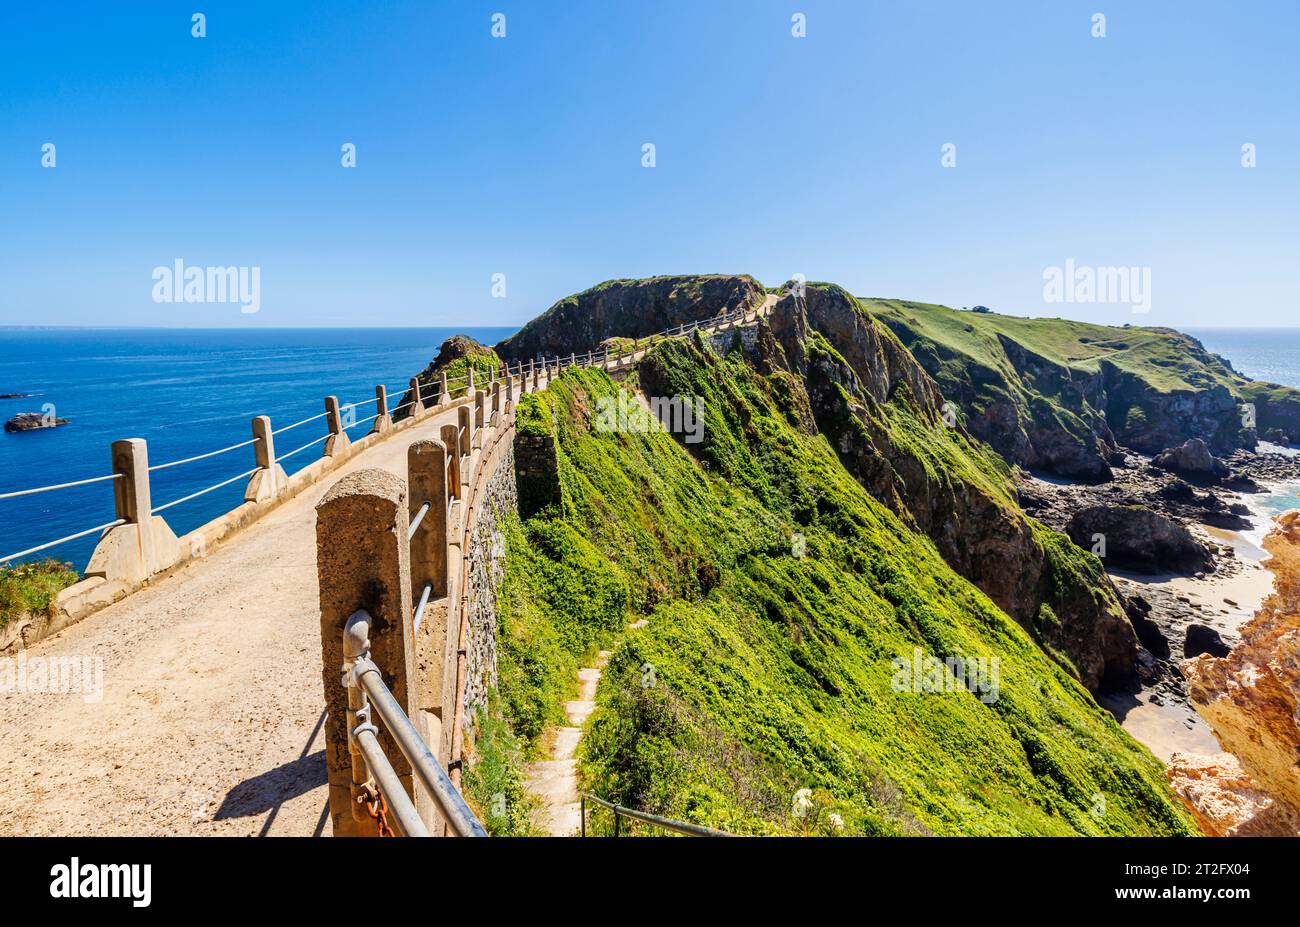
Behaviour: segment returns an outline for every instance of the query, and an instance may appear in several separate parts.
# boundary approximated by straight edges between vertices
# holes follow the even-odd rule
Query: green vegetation
[[[520,405],[521,423],[555,438],[563,501],[508,529],[508,565],[500,599],[501,709],[524,750],[534,748],[547,724],[559,722],[579,664],[593,649],[617,641],[580,754],[585,787],[622,804],[739,833],[962,834],[1185,834],[1195,828],[1166,785],[1162,769],[1033,638],[944,562],[932,543],[879,503],[845,470],[826,439],[800,433],[785,416],[783,376],[762,377],[737,357],[720,358],[684,338],[657,346],[651,360],[674,394],[702,399],[705,440],[687,449],[656,427],[599,432],[590,425],[601,401],[615,401],[619,388],[600,370],[573,370]],[[997,693],[899,691],[900,663],[916,656],[997,660]],[[879,413],[926,452],[936,473],[960,465],[996,490],[1005,472],[930,440],[929,426],[909,419],[905,400]],[[1064,556],[1053,570],[1056,582],[1070,583],[1069,570],[1089,569],[1086,557]],[[810,788],[808,812],[793,813],[794,794]],[[1038,616],[1045,630],[1056,620],[1050,604]],[[623,633],[629,622],[645,617],[646,627]]]
[[[489,382],[501,368],[501,362],[493,348],[484,347],[479,351],[454,359],[444,368],[449,382],[449,391],[452,398],[458,398],[465,395],[468,389],[465,379],[469,370],[473,368],[476,384],[481,386]]]
[[[941,345],[1004,377],[1016,375],[1001,339],[1006,338],[1053,363],[1085,374],[1097,373],[1102,360],[1145,381],[1156,391],[1202,390],[1220,386],[1234,390],[1246,381],[1189,336],[1165,327],[1114,327],[1054,318],[1027,318],[989,313],[962,312],[938,305],[897,300],[863,299],[864,308],[883,319],[899,323],[933,345]]]
[[[47,559],[42,561],[23,563],[14,566],[0,565],[0,628],[12,619],[24,613],[42,613],[48,610],[58,592],[78,581],[80,577],[70,565],[53,559]]]
[[[464,792],[471,807],[492,836],[528,836],[537,835],[531,820],[535,800],[525,791],[523,773],[524,745],[505,720],[498,697],[494,694],[489,707],[478,711],[474,719],[476,736],[472,741],[472,752],[464,766]]]

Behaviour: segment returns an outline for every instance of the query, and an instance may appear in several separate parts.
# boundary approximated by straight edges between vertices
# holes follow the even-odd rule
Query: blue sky
[[[516,324],[562,297],[607,278],[695,272],[749,272],[772,286],[794,274],[841,283],[856,293],[1108,322],[1194,326],[1296,324],[1300,302],[1300,4],[1040,0],[1008,3],[721,0],[686,2],[390,2],[240,3],[176,2],[3,4],[0,28],[0,323],[207,326]],[[259,266],[262,308],[154,302],[151,272],[180,258],[188,265]],[[1151,268],[1151,312],[1136,317],[1126,305],[1044,302],[1043,271],[1065,263]],[[792,13],[807,14],[807,38],[791,37]],[[357,145],[357,168],[339,166],[344,142]],[[1241,145],[1257,145],[1257,168],[1241,167]],[[190,36],[194,11],[206,13],[207,37]],[[492,13],[506,14],[507,37],[490,36]],[[1106,38],[1092,38],[1091,16],[1106,13]],[[41,167],[44,143],[56,144],[57,167]],[[956,167],[940,166],[943,144],[956,144]],[[642,168],[643,143],[656,145],[657,166]],[[506,299],[491,294],[494,273],[505,273]]]

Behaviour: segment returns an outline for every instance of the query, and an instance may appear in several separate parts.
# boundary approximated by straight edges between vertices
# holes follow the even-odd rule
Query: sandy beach
[[[1171,594],[1189,607],[1196,617],[1173,628],[1169,640],[1172,658],[1182,661],[1182,641],[1188,624],[1194,622],[1213,628],[1230,648],[1240,641],[1240,627],[1254,616],[1273,589],[1274,576],[1265,564],[1270,555],[1258,545],[1283,509],[1278,503],[1294,495],[1295,487],[1273,487],[1266,493],[1241,498],[1253,511],[1252,528],[1234,532],[1207,525],[1192,526],[1208,542],[1232,549],[1234,555],[1213,574],[1205,577],[1167,575],[1147,576],[1121,571],[1111,571],[1112,577],[1125,593],[1161,592]],[[1222,749],[1207,723],[1184,701],[1168,700],[1148,688],[1137,694],[1107,693],[1098,700],[1120,719],[1121,725],[1166,764],[1174,752],[1214,754]]]

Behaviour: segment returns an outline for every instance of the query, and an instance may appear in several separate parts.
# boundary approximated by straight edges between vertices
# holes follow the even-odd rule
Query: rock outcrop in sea
[[[22,412],[5,422],[4,431],[11,433],[51,428],[68,424],[69,420],[34,412]]]

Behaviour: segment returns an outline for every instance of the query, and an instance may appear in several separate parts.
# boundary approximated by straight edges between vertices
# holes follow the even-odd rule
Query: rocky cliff
[[[946,422],[939,387],[901,342],[841,287],[810,283],[801,299],[787,293],[777,302],[770,317],[771,339],[760,334],[749,354],[752,365],[765,372],[787,372],[784,382],[792,409],[809,409],[812,429],[824,435],[848,471],[874,496],[931,538],[948,564],[971,580],[1053,652],[1062,655],[1088,688],[1131,681],[1137,657],[1137,640],[1114,589],[1095,559],[1025,516],[1016,503],[1006,467],[955,423]],[[652,363],[643,366],[642,385],[651,392],[661,386]]]
[[[754,278],[744,275],[661,276],[639,280],[611,280],[561,300],[496,347],[497,353],[510,363],[543,357],[581,353],[598,348],[607,337],[638,338],[686,323],[702,321],[724,312],[761,305],[767,293]]]
[[[937,382],[971,431],[1014,464],[1091,482],[1106,481],[1120,445],[1149,455],[1199,438],[1217,455],[1255,446],[1257,435],[1267,432],[1275,439],[1300,434],[1300,391],[1249,381],[1193,338],[1168,328],[1112,327],[1054,319],[1028,319],[988,313],[959,312],[940,306],[893,300],[865,300],[864,305],[889,325]],[[1254,422],[1243,406],[1255,404]]]
[[[449,381],[448,392],[454,398],[464,395],[467,388],[467,374],[473,369],[476,384],[486,384],[499,367],[501,362],[494,350],[465,335],[456,335],[443,342],[436,357],[416,377],[419,397],[426,406],[440,401],[441,378],[444,373]],[[410,415],[416,398],[416,391],[408,388],[396,402],[391,396],[389,406],[395,420],[400,420]]]
[[[1300,643],[1300,511],[1282,515],[1264,545],[1273,558],[1266,563],[1276,578],[1273,592],[1252,620],[1241,628],[1241,642],[1222,658],[1205,653],[1183,665],[1191,699],[1198,713],[1208,721],[1226,754],[1213,757],[1174,755],[1169,777],[1207,832],[1220,835],[1257,834],[1300,836]]]

